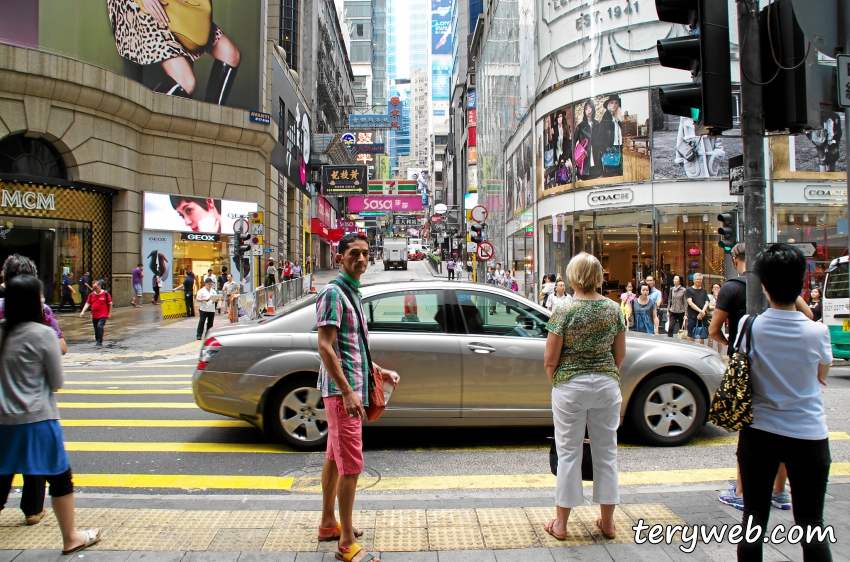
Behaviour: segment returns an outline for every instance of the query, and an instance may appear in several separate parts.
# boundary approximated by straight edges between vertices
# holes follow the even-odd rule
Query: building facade
[[[709,285],[734,275],[730,262],[719,245],[717,214],[736,210],[743,221],[743,197],[730,194],[729,159],[743,151],[737,127],[741,98],[733,85],[736,128],[716,138],[695,136],[691,120],[661,113],[657,87],[691,82],[689,73],[660,67],[655,58],[655,39],[686,34],[685,27],[658,21],[651,5],[617,17],[615,2],[598,2],[604,25],[592,26],[570,17],[562,3],[539,4],[529,0],[500,0],[485,5],[481,34],[476,30],[472,47],[476,56],[479,200],[485,203],[494,221],[486,236],[497,247],[496,258],[516,271],[523,293],[535,296],[543,273],[563,273],[571,256],[584,250],[600,258],[606,273],[605,292],[615,298],[627,284],[654,275],[665,292],[677,274],[689,285],[696,273],[704,274]],[[841,142],[837,161],[824,167],[819,161],[817,141],[847,128],[840,114],[827,110],[822,113],[823,129],[804,135],[782,136],[769,139],[768,240],[815,244],[806,288],[822,283],[825,266],[846,249],[847,217],[844,159],[847,138]],[[737,59],[737,25],[730,25],[733,61]],[[737,82],[738,65],[733,63],[733,84]],[[729,14],[736,14],[734,2],[729,2]]]

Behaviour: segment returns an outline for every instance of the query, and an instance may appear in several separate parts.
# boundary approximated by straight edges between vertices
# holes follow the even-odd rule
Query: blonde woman
[[[553,386],[552,401],[558,462],[556,493],[556,517],[545,525],[546,531],[559,540],[566,540],[568,519],[572,508],[583,505],[581,466],[585,426],[589,434],[593,466],[593,501],[600,504],[601,514],[596,523],[606,537],[613,538],[616,534],[613,516],[615,507],[619,502],[617,466],[617,430],[622,399],[620,391],[620,368],[625,357],[625,323],[618,304],[596,292],[603,282],[603,269],[598,259],[586,252],[572,258],[567,268],[567,281],[574,290],[573,298],[556,307],[547,326],[548,334],[544,358],[546,373]]]

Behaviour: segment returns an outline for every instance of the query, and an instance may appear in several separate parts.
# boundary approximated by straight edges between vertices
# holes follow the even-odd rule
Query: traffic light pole
[[[766,190],[765,173],[764,138],[765,130],[763,108],[762,88],[757,82],[762,82],[759,29],[759,6],[757,0],[737,0],[738,14],[739,57],[741,72],[741,96],[742,100],[741,127],[743,139],[744,173],[744,208],[747,273],[747,314],[759,314],[766,308],[761,284],[754,272],[755,257],[766,247],[766,211],[765,194]]]

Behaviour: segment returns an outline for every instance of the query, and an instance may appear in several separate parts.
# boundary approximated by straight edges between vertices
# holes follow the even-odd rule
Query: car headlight
[[[702,357],[702,360],[712,366],[714,371],[720,374],[725,373],[727,367],[727,363],[718,355],[713,354]]]

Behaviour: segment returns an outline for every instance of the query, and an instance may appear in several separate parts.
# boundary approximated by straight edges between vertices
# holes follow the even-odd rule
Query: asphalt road
[[[179,351],[170,357],[139,357],[91,358],[82,350],[66,359],[66,386],[58,396],[67,444],[80,493],[214,494],[267,494],[270,490],[313,493],[324,453],[296,453],[267,439],[262,432],[243,422],[207,413],[194,406],[190,384],[198,352],[191,350],[194,326],[187,322],[150,333],[137,334],[121,344],[122,353],[148,353],[151,346],[165,346]],[[524,486],[548,487],[548,438],[552,429],[421,429],[365,428],[366,469],[363,485],[392,493],[454,489],[497,493],[506,489],[521,491]],[[669,486],[690,482],[713,483],[721,489],[735,464],[735,437],[715,427],[705,426],[691,445],[677,448],[651,448],[622,435],[619,462],[620,474],[629,474],[633,485]],[[833,368],[825,394],[834,463],[850,462],[850,406],[847,399],[850,386],[850,368],[843,365]],[[379,265],[365,273],[364,282],[399,281],[432,276],[423,263],[412,263],[409,270],[384,272]]]

